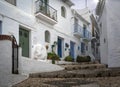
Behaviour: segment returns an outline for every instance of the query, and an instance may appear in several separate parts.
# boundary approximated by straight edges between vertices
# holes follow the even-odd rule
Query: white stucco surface
[[[107,12],[106,7],[105,5],[103,12],[105,14],[102,14],[100,22],[101,26],[101,30],[100,41],[100,47],[101,53],[100,51],[101,57],[101,63],[106,64],[108,64],[108,38],[107,40],[108,37],[106,33],[107,33],[107,14],[106,10]]]
[[[120,67],[120,43],[119,45],[120,41],[120,37],[119,39],[120,35],[120,27],[119,29],[120,25],[120,11],[119,13],[120,4],[119,6],[120,2],[119,0],[106,0],[105,6],[101,17],[99,23],[102,23],[102,28],[99,29],[101,29],[100,44],[101,44],[100,47],[101,59],[101,63],[109,64],[108,65],[108,67]]]
[[[120,6],[120,1],[118,0],[112,1],[114,0],[109,0],[107,3],[107,8],[108,14],[107,12],[108,16],[107,14],[108,18],[107,20],[108,22],[107,26],[108,28],[107,27],[108,35],[108,59],[109,57],[108,63],[109,67],[120,67],[120,37],[119,39],[120,35],[120,32],[119,34],[120,30],[120,23],[119,25],[120,21],[120,14],[119,10]]]
[[[4,41],[0,41],[0,72],[8,74],[11,74],[12,72],[12,45],[11,41],[7,40],[2,40]]]
[[[20,73],[24,75],[28,75],[29,73],[33,73],[46,72],[57,71],[65,69],[59,66],[54,64],[46,63],[46,61],[44,61],[44,62],[39,60],[38,62],[38,60],[28,59],[23,57],[19,60],[21,61],[19,71],[20,69]]]
[[[17,2],[16,6],[12,5],[4,0],[1,0],[0,3],[0,21],[2,21],[2,34],[13,35],[14,35],[17,41],[17,42],[19,46],[19,28],[24,28],[24,29],[29,31],[29,58],[19,57],[21,59],[20,63],[23,63],[19,66],[23,67],[21,69],[21,73],[23,68],[24,73],[32,72],[31,70],[33,69],[33,72],[38,72],[40,70],[41,72],[45,70],[46,71],[61,69],[61,68],[55,65],[50,64],[39,61],[34,60],[34,48],[36,44],[40,44],[44,46],[46,46],[47,43],[49,47],[47,51],[47,52],[51,52],[51,44],[52,46],[55,41],[57,42],[59,36],[63,40],[62,47],[62,59],[69,55],[70,44],[70,40],[71,41],[75,43],[74,51],[75,49],[74,56],[76,59],[77,55],[81,55],[81,38],[75,37],[73,34],[74,15],[72,14],[71,9],[68,5],[61,0],[49,0],[49,5],[56,9],[57,11],[57,24],[53,25],[50,24],[40,19],[35,16],[35,0],[17,0]],[[45,42],[45,32],[46,30],[49,31],[50,35],[50,42],[48,43]],[[61,16],[61,6],[64,6],[66,9],[66,16],[65,18]],[[80,19],[77,16],[80,25],[81,25],[82,27],[85,22]],[[58,47],[57,45],[54,49],[55,53],[58,54]],[[66,51],[65,43],[68,43],[69,47]],[[49,69],[48,65],[52,67]],[[79,50],[78,48],[79,46]],[[40,66],[41,64],[41,68]],[[37,68],[34,68],[35,67]],[[53,67],[55,68],[52,68]]]
[[[8,40],[0,40],[0,87],[10,87],[14,84],[16,84],[26,79],[27,77],[28,76],[18,75],[13,75],[12,72],[12,42]]]
[[[47,61],[39,61],[34,59],[34,48],[36,44],[40,44],[43,46],[49,45],[47,52],[51,52],[51,45],[53,45],[53,43],[58,41],[58,37],[62,38],[63,42],[62,43],[62,58],[60,59],[64,60],[65,57],[69,55],[70,44],[70,40],[71,41],[75,43],[74,52],[75,53],[74,56],[76,59],[77,55],[81,55],[81,45],[80,43],[82,42],[81,38],[75,37],[73,34],[74,15],[72,14],[71,9],[68,5],[61,0],[49,0],[49,5],[56,9],[57,11],[57,24],[53,25],[40,19],[35,16],[35,1],[37,0],[16,0],[16,6],[13,5],[9,3],[4,0],[0,0],[0,21],[2,21],[2,34],[9,35],[14,35],[17,41],[18,46],[19,44],[19,29],[22,28],[29,31],[29,58],[22,57],[21,55],[21,51],[19,51],[19,73],[22,74],[28,75],[30,73],[45,72],[61,70],[65,69],[61,67],[60,66],[51,64]],[[0,72],[8,74],[8,75],[11,74],[12,66],[12,51],[11,42],[7,41],[0,41]],[[50,42],[48,43],[45,42],[45,32],[46,30],[49,31],[50,35]],[[64,6],[66,9],[66,16],[65,18],[61,16],[61,6]],[[10,77],[6,75],[4,75],[6,79],[5,78],[2,82],[6,81],[7,82],[11,79],[14,81],[10,75]],[[78,18],[79,19],[79,23],[82,27],[85,22]],[[55,53],[58,54],[58,47],[56,44],[56,46],[54,49]],[[69,46],[66,51],[65,43],[67,43]],[[25,79],[24,77],[23,75],[23,79]],[[78,48],[79,46],[79,50]]]
[[[8,3],[3,0],[1,1],[0,2],[0,9],[1,7],[0,14],[0,19],[2,22],[2,34],[6,34],[11,35],[11,34],[15,36],[17,40],[18,45],[19,43],[19,28],[22,27],[28,30],[30,34],[30,42],[29,40],[30,46],[30,58],[33,58],[33,49],[35,44],[37,43],[41,44],[45,46],[46,45],[45,38],[45,32],[47,29],[50,33],[50,40],[48,52],[52,51],[51,50],[51,45],[55,42],[53,41],[57,41],[58,36],[62,38],[63,38],[64,42],[63,43],[63,54],[62,52],[63,58],[68,55],[69,52],[67,51],[65,51],[65,43],[68,43],[70,46],[70,41],[76,42],[75,43],[75,57],[80,54],[80,50],[76,50],[79,45],[80,48],[80,38],[73,36],[73,25],[72,20],[73,22],[73,16],[71,12],[71,8],[66,4],[61,1],[57,0],[54,0],[54,2],[51,0],[49,2],[50,5],[57,10],[57,15],[58,21],[56,25],[50,25],[49,23],[45,22],[44,21],[40,19],[35,17],[35,2],[31,1],[33,0],[28,0],[24,1],[24,0],[17,1],[17,6],[14,6]],[[61,6],[64,6],[66,9],[66,18],[62,17],[61,14]],[[57,46],[56,48],[56,54],[57,52]],[[26,4],[30,4],[28,5],[26,7]],[[54,4],[55,2],[57,4]]]

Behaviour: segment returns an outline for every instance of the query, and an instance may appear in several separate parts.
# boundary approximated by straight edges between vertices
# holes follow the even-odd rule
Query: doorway
[[[58,47],[57,52],[58,50],[58,55],[61,59],[63,56],[63,39],[59,37],[58,38]]]
[[[25,28],[20,28],[19,31],[19,45],[21,46],[22,50],[22,56],[27,57],[29,57],[29,31],[24,29]]]
[[[74,60],[75,56],[75,43],[71,41],[70,42],[70,55]]]

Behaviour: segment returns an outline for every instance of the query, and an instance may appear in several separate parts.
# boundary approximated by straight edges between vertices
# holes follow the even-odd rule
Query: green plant
[[[52,64],[55,64],[55,60],[52,59]]]
[[[88,61],[91,61],[91,57],[90,56],[86,56]]]
[[[51,52],[47,54],[47,59],[56,60],[60,60],[59,56],[55,53],[53,52]]]
[[[54,41],[52,46],[51,44],[52,52],[54,52],[53,48],[56,47],[57,43],[57,41]]]
[[[77,57],[76,61],[79,62],[90,62],[91,60],[90,56],[77,56]]]
[[[57,45],[58,44],[57,41],[54,41],[54,45]]]
[[[70,56],[66,56],[64,60],[70,62],[74,61],[72,60],[74,59]]]

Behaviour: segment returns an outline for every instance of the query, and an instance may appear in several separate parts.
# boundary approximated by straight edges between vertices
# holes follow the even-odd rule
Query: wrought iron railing
[[[82,35],[83,31],[83,29],[79,24],[75,24],[73,25],[74,27],[74,33],[78,33],[78,34]]]
[[[83,37],[89,39],[91,38],[91,34],[87,29],[83,29]]]
[[[41,0],[37,0],[35,4],[36,4],[36,13],[39,13],[40,12],[50,18],[56,21],[57,21],[57,10],[52,7],[46,3]]]

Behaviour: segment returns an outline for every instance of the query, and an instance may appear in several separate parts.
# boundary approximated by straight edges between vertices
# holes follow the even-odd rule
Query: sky
[[[86,3],[85,2],[87,1],[87,7],[92,11],[94,11],[97,4],[98,0],[72,0],[70,1],[74,1],[72,2],[76,5],[71,8],[78,9],[84,9],[86,7]]]

